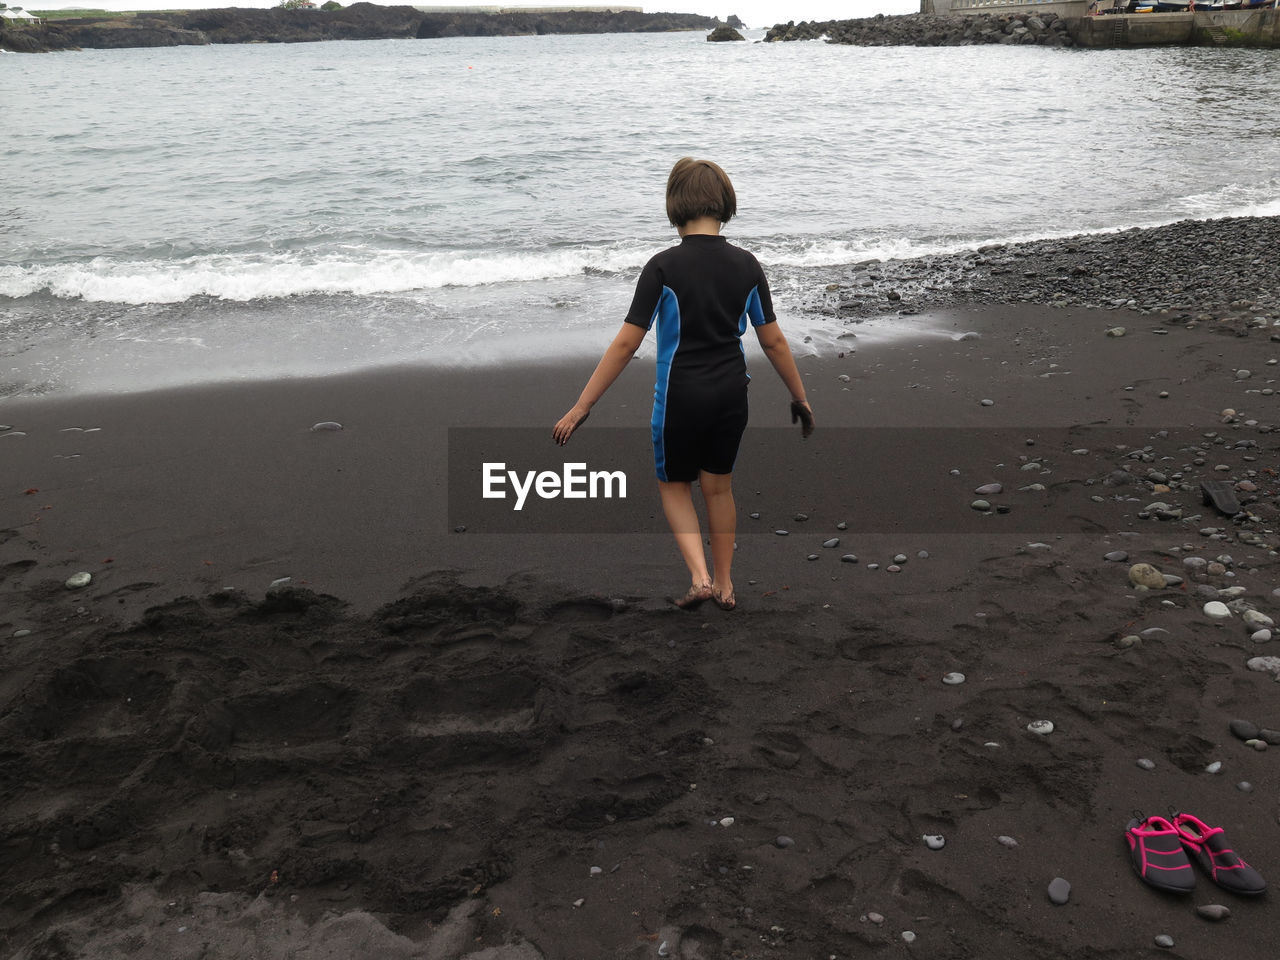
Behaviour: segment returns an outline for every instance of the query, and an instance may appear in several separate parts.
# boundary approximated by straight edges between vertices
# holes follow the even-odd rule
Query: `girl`
[[[689,609],[711,598],[724,611],[736,607],[731,571],[737,514],[732,492],[732,470],[748,417],[746,364],[741,339],[749,323],[776,372],[791,393],[793,422],[801,418],[805,438],[812,432],[814,421],[789,344],[776,322],[766,278],[754,255],[727,242],[719,230],[736,214],[736,195],[727,174],[715,163],[685,157],[676,162],[669,175],[666,192],[667,216],[681,238],[680,244],[656,254],[643,269],[625,322],[604,354],[577,401],[553,428],[553,439],[563,446],[632,358],[650,327],[657,330],[657,373],[651,426],[656,470],[664,512],[691,577],[691,586],[677,605]],[[699,479],[710,528],[712,566],[709,574],[691,487]]]

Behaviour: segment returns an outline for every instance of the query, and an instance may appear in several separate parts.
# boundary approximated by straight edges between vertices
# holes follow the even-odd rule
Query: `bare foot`
[[[711,595],[711,598],[721,610],[730,611],[736,608],[736,599],[732,584],[726,589],[722,587],[713,587]]]
[[[712,585],[708,582],[706,583],[692,585],[682,599],[674,601],[675,605],[683,609],[693,609],[713,596]]]

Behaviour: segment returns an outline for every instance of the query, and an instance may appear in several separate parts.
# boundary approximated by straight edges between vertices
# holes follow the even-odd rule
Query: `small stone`
[[[1246,745],[1258,751],[1265,751],[1268,747],[1268,743],[1262,739],[1252,738],[1245,741]]]
[[[836,529],[842,531],[846,530],[848,526],[847,522],[841,521],[836,524]]]
[[[822,547],[831,549],[839,547],[841,541],[837,538],[832,538],[823,542]]]
[[[331,421],[324,421],[314,424],[309,430],[316,432],[340,431],[344,429],[343,425],[337,422]]]
[[[657,952],[659,957],[666,957],[670,956],[670,946],[667,940],[663,940],[659,946]]]
[[[1131,583],[1136,586],[1142,586],[1151,589],[1163,589],[1165,585],[1163,574],[1149,563],[1138,563],[1131,566],[1128,574]]]
[[[781,536],[785,536],[789,535],[789,531],[782,529],[778,529],[774,531],[776,535]]]
[[[1129,556],[1127,552],[1122,550],[1110,551],[1104,555],[1104,559],[1111,562],[1123,562],[1127,560]]]
[[[573,901],[572,906],[575,908],[579,908],[583,906],[585,902],[585,898],[580,898]]]
[[[1220,921],[1228,918],[1232,915],[1230,909],[1223,905],[1219,904],[1207,904],[1196,907],[1196,911],[1199,916],[1212,921]]]
[[[1237,380],[1249,379],[1252,375],[1250,370],[1246,369],[1239,369],[1234,373]]]
[[[793,520],[797,522],[804,522],[809,519],[808,515],[803,513],[798,513],[793,516]]]
[[[1266,672],[1276,675],[1280,675],[1280,657],[1274,656],[1260,656],[1251,658],[1245,663],[1248,669],[1259,672]]]
[[[878,925],[885,923],[885,917],[881,914],[877,912],[869,912],[865,915],[869,921]]]
[[[1228,725],[1230,732],[1240,740],[1247,741],[1258,737],[1260,733],[1260,727],[1256,724],[1244,719],[1231,719]]]
[[[88,572],[81,571],[72,575],[66,580],[64,585],[68,589],[79,589],[88,585],[92,579],[92,575]]]
[[[921,550],[917,552],[917,559],[927,559],[931,556],[927,550]]]
[[[1252,792],[1254,788],[1250,782],[1246,781],[1241,781],[1236,784],[1236,788],[1241,792],[1246,793]]]
[[[820,559],[819,554],[809,554],[806,559],[811,562]]]
[[[592,877],[598,876],[603,873],[603,869],[598,866],[592,866],[589,872]]]
[[[1007,835],[1001,835],[996,838],[998,843],[1007,848],[1011,849],[1017,847],[1018,843],[1016,839]]]
[[[1170,936],[1166,934],[1159,934],[1154,939],[1155,946],[1168,949],[1174,947],[1174,939]]]
[[[942,683],[950,685],[956,685],[964,683],[966,678],[963,673],[955,672],[949,672],[942,677]]]
[[[916,939],[916,934],[910,930],[906,930],[901,933],[902,940],[908,943],[913,943]]]
[[[941,835],[923,835],[923,839],[927,847],[932,850],[941,850],[945,845],[945,838]]]
[[[1156,765],[1154,761],[1148,758],[1141,758],[1136,761],[1136,765],[1142,769],[1149,771],[1155,769]]]
[[[902,568],[899,564],[891,564],[886,567],[887,572],[893,573],[897,573],[901,572]]]
[[[1028,731],[1043,736],[1053,733],[1054,725],[1050,720],[1036,720],[1029,723],[1027,726]]]
[[[1120,649],[1127,649],[1141,645],[1142,641],[1141,637],[1134,635],[1128,635],[1117,639],[1116,646]]]
[[[1223,621],[1232,618],[1233,614],[1225,604],[1219,601],[1210,601],[1203,606],[1203,613],[1209,618],[1216,621]]]
[[[849,553],[841,556],[841,562],[850,563],[854,563],[858,562],[858,557],[854,554]]]
[[[753,512],[749,514],[749,518],[754,520],[758,520],[760,518],[760,514],[757,512]]]
[[[1218,774],[1222,768],[1222,761],[1214,761],[1205,766],[1205,772],[1211,774]]]
[[[1275,626],[1274,620],[1270,617],[1256,610],[1248,609],[1242,614],[1242,619],[1246,627],[1252,630],[1263,629],[1268,629]]]
[[[726,828],[731,827],[735,822],[735,818],[730,816],[731,817],[725,817],[719,820],[719,826]]]
[[[894,556],[893,562],[897,564],[903,564],[908,562],[908,557],[904,554],[899,553]]]
[[[1105,331],[1105,336],[1113,338],[1117,338],[1125,336],[1127,328],[1120,326],[1110,328]]]
[[[973,491],[976,495],[985,497],[986,496],[997,495],[1003,492],[1003,485],[998,482],[991,482],[979,486]]]
[[[795,842],[793,838],[785,835],[779,835],[774,842],[776,847],[780,849],[787,849],[794,846]]]
[[[1070,896],[1071,886],[1069,882],[1063,878],[1059,877],[1055,877],[1050,883],[1047,890],[1048,896],[1051,902],[1057,905],[1065,905],[1069,900]]]
[[[15,631],[12,635],[13,639],[22,638],[31,635],[32,631],[26,628],[22,628]]]
[[[980,404],[985,407],[989,407],[994,405],[994,401],[990,399],[983,399]]]
[[[972,509],[982,512],[987,512],[991,510],[991,503],[984,499],[975,499],[970,505]]]
[[[272,590],[281,587],[290,583],[292,578],[287,576],[273,580],[268,586],[268,590]]]

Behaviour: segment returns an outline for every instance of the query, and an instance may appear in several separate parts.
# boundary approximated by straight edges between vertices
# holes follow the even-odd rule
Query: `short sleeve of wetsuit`
[[[753,327],[759,327],[769,323],[776,322],[776,317],[767,280],[762,269],[757,261],[752,257],[756,278],[756,284],[748,299],[746,312]]]
[[[650,329],[662,296],[664,286],[659,270],[652,258],[643,269],[639,277],[631,305],[625,318],[625,322],[642,327],[646,330]]]

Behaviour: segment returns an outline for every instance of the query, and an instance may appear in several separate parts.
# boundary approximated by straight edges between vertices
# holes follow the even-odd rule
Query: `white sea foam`
[[[103,256],[82,262],[29,266],[0,264],[0,296],[17,298],[44,292],[59,298],[130,304],[179,303],[199,296],[239,302],[312,294],[374,295],[571,277],[589,271],[613,272],[640,266],[647,252],[643,247],[568,247],[546,251],[456,251],[427,253],[371,250],[364,254],[316,254],[301,250],[284,254],[206,255],[173,260],[119,260]]]

